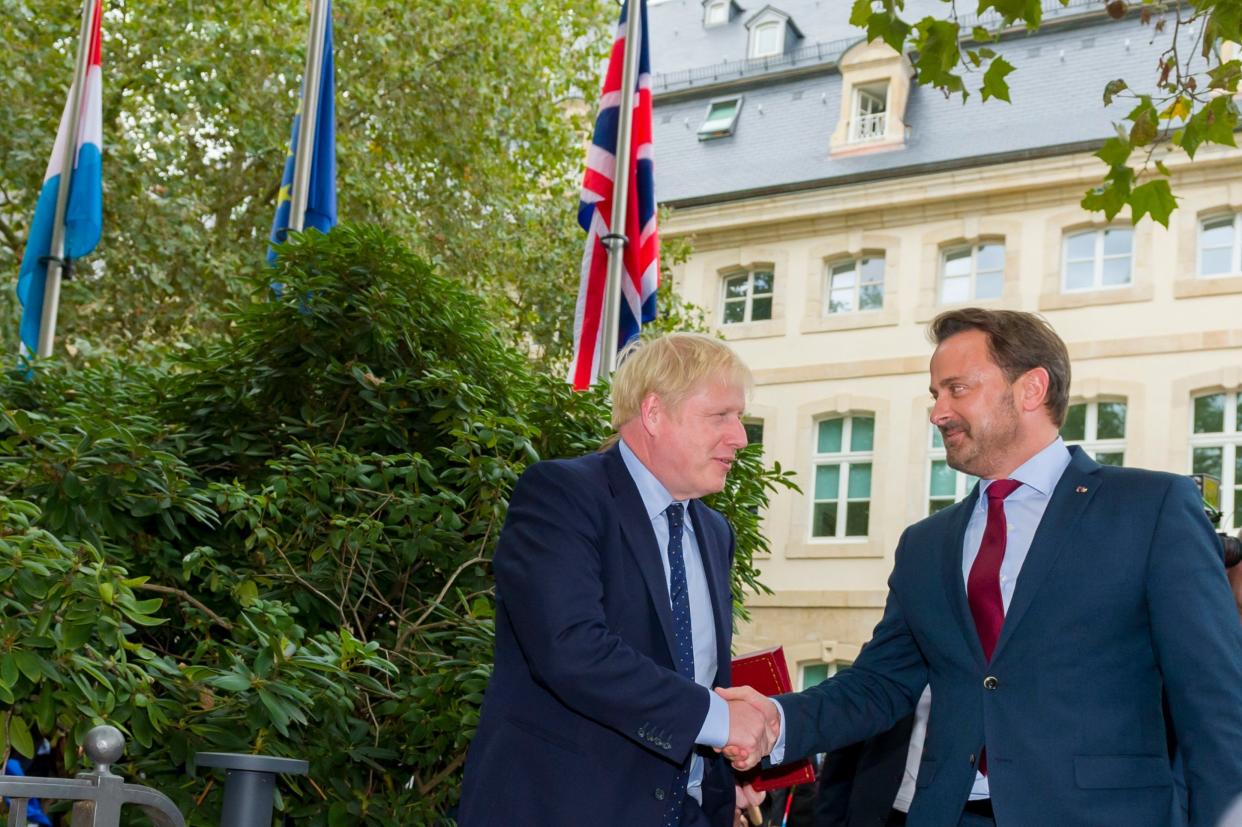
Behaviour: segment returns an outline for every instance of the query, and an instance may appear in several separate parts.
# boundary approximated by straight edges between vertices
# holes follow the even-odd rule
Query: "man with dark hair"
[[[1067,449],[1057,433],[1068,399],[1070,371],[1066,347],[1042,319],[1027,313],[966,309],[944,313],[932,323],[931,421],[942,433],[950,466],[981,478],[969,498],[906,529],[897,548],[884,616],[853,666],[818,686],[770,700],[744,689],[718,690],[725,698],[750,700],[780,733],[771,754],[774,762],[836,748],[884,732],[912,711],[925,686],[931,685],[931,709],[908,822],[911,827],[966,825],[1102,825],[1164,827],[1170,823],[1174,797],[1162,697],[1184,760],[1191,825],[1213,827],[1242,787],[1242,629],[1222,567],[1218,544],[1193,484],[1186,476],[1099,465],[1077,447]],[[725,749],[738,767],[757,758],[742,745]]]

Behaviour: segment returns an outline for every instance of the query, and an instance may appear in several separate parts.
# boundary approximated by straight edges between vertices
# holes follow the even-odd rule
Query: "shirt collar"
[[[1055,440],[1012,472],[1009,477],[1033,489],[1043,496],[1048,498],[1070,462],[1071,456],[1061,437],[1059,435]],[[982,480],[980,486],[980,500],[987,488],[994,480]]]
[[[676,501],[663,485],[636,455],[623,438],[619,442],[619,449],[623,460],[638,490],[648,516],[652,520],[661,515],[673,502],[679,502],[688,507],[687,501]],[[692,527],[688,519],[684,525]]]

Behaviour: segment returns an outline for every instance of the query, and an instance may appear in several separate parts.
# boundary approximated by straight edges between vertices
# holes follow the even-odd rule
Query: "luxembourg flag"
[[[76,146],[74,167],[70,172],[70,189],[64,219],[64,256],[68,259],[80,258],[93,250],[100,237],[102,226],[102,175],[101,164],[102,128],[101,28],[102,0],[91,0],[93,7],[91,18],[87,63],[76,136],[72,136]],[[24,352],[37,353],[42,318],[47,267],[45,257],[52,255],[51,246],[57,199],[70,127],[73,88],[65,106],[54,147],[37,203],[19,273],[17,294],[23,308],[19,331]]]

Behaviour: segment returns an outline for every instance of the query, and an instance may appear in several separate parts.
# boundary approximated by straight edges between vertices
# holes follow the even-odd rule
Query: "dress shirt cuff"
[[[771,700],[776,707],[780,716],[780,731],[777,739],[769,756],[769,763],[772,765],[780,764],[784,759],[786,730],[785,717],[781,704],[774,699]]]
[[[730,720],[727,702],[713,691],[709,691],[709,709],[695,742],[700,745],[721,749],[727,745],[728,741]]]

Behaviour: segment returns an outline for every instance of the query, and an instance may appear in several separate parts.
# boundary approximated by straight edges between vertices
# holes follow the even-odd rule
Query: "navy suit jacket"
[[[541,462],[529,467],[516,485],[494,557],[497,598],[495,665],[484,699],[478,730],[469,749],[459,815],[461,826],[526,825],[577,827],[584,825],[659,825],[676,775],[688,764],[709,705],[709,690],[676,673],[670,601],[659,547],[640,496],[616,445],[607,451],[577,459]],[[730,574],[735,539],[726,519],[696,500],[688,506],[709,586],[717,645],[717,687],[730,685],[731,609]],[[703,786],[703,808],[713,827],[732,825],[735,792],[728,763],[708,749]]]
[[[991,663],[985,661],[969,609],[962,574],[962,537],[979,493],[906,529],[898,547],[884,616],[853,667],[814,688],[780,698],[786,715],[787,755],[792,758],[849,744],[885,730],[911,712],[926,682],[933,688],[929,726],[908,823],[913,827],[956,826],[975,777],[977,758],[986,741],[990,791],[999,825],[1112,825],[1165,827],[1172,811],[1173,791],[1161,698],[1166,692],[1173,725],[1185,762],[1191,825],[1213,827],[1232,799],[1242,791],[1242,627],[1224,575],[1219,546],[1190,479],[1144,470],[1102,467],[1073,447],[1071,461],[1054,491],[1026,558]]]

